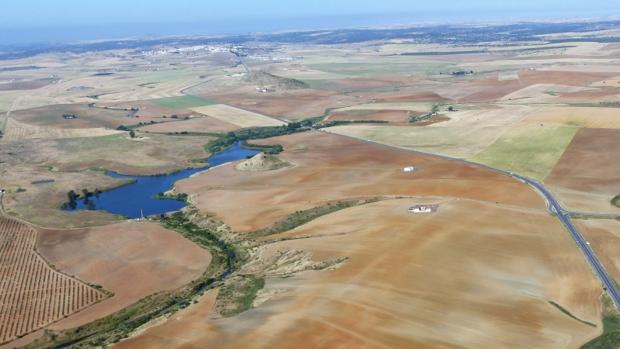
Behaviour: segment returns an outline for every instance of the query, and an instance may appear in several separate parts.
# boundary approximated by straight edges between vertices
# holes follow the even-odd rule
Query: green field
[[[307,65],[308,68],[329,73],[338,74],[350,77],[369,77],[386,75],[419,74],[431,75],[450,70],[454,70],[453,64],[421,62],[392,62],[388,61],[384,63],[363,62],[357,63],[339,63],[311,64]]]
[[[178,96],[176,97],[169,97],[151,100],[151,102],[164,107],[172,109],[185,109],[215,104],[214,101],[198,97],[192,96]]]
[[[405,147],[426,152],[468,159],[485,149],[489,145],[493,143],[498,134],[502,132],[502,127],[425,127],[381,125],[347,125],[328,128],[328,131],[373,141],[381,143]]]
[[[583,345],[580,349],[595,349],[618,348],[620,345],[620,315],[613,305],[610,298],[605,293],[602,300],[603,306],[602,313],[603,332],[600,336],[595,338]]]
[[[512,128],[490,146],[471,159],[484,164],[535,178],[541,180],[545,178],[559,159],[577,131],[578,127],[562,126],[550,126],[527,125]]]

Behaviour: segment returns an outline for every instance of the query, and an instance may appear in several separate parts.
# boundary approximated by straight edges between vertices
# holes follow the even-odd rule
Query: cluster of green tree
[[[184,202],[187,202],[188,195],[185,193],[169,194],[163,193],[165,192],[160,192],[154,197],[157,199],[171,199]]]
[[[317,127],[320,128],[326,128],[336,126],[351,124],[364,124],[362,123],[379,124],[388,123],[387,121],[383,120],[333,120],[322,124]]]
[[[616,195],[613,199],[612,197],[611,204],[617,207],[620,207],[620,194],[618,195]]]
[[[131,126],[121,125],[116,128],[116,129],[120,131],[124,131],[129,132],[129,135],[131,138],[135,138],[136,136],[136,132],[135,134],[134,128],[145,124],[141,123],[140,124]]]
[[[67,194],[68,201],[62,204],[62,209],[68,209],[73,210],[77,208],[77,199],[84,198],[84,203],[89,210],[96,210],[95,203],[91,199],[93,196],[98,198],[102,190],[96,189],[92,192],[87,189],[82,189],[82,195],[80,195],[76,192],[74,190],[70,190]]]
[[[221,287],[218,293],[218,298],[224,300],[224,302],[219,302],[216,304],[225,304],[226,306],[219,307],[218,312],[225,317],[230,317],[251,309],[254,301],[259,290],[263,289],[265,284],[265,278],[250,274],[236,277],[235,282],[228,283]]]
[[[620,314],[613,304],[611,300],[607,294],[603,294],[602,301],[602,320],[603,328],[602,333],[600,336],[593,339],[581,346],[581,349],[592,349],[615,348],[620,348]]]
[[[172,114],[170,117],[170,118],[175,119],[179,119],[180,117],[176,114]],[[183,120],[188,120],[190,117],[189,116],[185,116],[184,115]],[[167,118],[168,116],[166,115],[162,115],[162,118]]]
[[[258,149],[275,155],[283,150],[282,145],[271,145],[267,146],[251,144],[246,143],[248,140],[257,139],[262,139],[280,136],[309,130],[317,121],[317,117],[296,122],[291,122],[286,125],[280,126],[262,127],[250,128],[237,131],[232,131],[225,134],[218,134],[216,138],[210,142],[205,146],[206,150],[212,154],[214,154],[222,151],[238,141],[243,142],[244,146],[254,149]]]
[[[431,117],[432,119],[433,114],[429,113],[428,114],[418,115],[411,115],[409,118],[409,122],[413,123],[430,119]]]
[[[434,116],[439,112],[440,105],[438,104],[434,104],[430,112],[426,114],[420,115],[410,115],[409,118],[409,122],[413,123],[430,119]]]
[[[266,154],[270,154],[273,155],[281,153],[284,149],[283,149],[282,145],[278,144],[263,145],[257,144],[253,144],[246,142],[248,141],[243,141],[242,144],[245,147],[249,149],[260,151]]]
[[[292,78],[288,78],[272,74],[267,72],[261,71],[255,71],[247,75],[245,79],[248,81],[255,83],[262,86],[273,85],[281,88],[292,89],[306,89],[311,87],[305,82],[297,79]]]
[[[451,72],[451,75],[455,76],[459,76],[475,74],[473,70],[468,71],[462,70],[458,70],[460,71],[455,71]]]
[[[343,200],[335,202],[329,202],[324,205],[304,210],[297,211],[278,221],[268,227],[246,234],[246,236],[254,238],[275,234],[291,230],[295,228],[311,221],[317,218],[340,210],[356,206],[364,205],[382,200],[382,197],[370,197],[372,198]]]

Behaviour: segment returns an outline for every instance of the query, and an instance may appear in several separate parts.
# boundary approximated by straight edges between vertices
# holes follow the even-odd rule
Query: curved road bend
[[[616,288],[614,282],[609,276],[588,243],[572,223],[569,212],[563,209],[551,193],[539,182],[526,177],[511,173],[512,177],[516,178],[531,186],[544,196],[548,204],[549,210],[557,216],[573,238],[604,286],[607,292],[617,309],[620,309],[620,294]]]
[[[536,190],[546,201],[550,212],[556,215],[571,236],[601,282],[611,299],[616,308],[620,310],[620,294],[616,288],[614,281],[609,276],[588,243],[577,229],[572,223],[569,212],[562,208],[551,192],[541,183],[535,180],[512,172],[506,171],[486,165],[458,158],[437,154],[421,151],[399,146],[386,144],[370,140],[330,132],[323,129],[314,129],[317,131],[346,137],[373,144],[407,151],[424,155],[433,156],[463,163],[486,169],[512,177],[528,185]]]

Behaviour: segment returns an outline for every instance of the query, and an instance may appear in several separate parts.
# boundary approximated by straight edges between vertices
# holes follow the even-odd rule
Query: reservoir
[[[172,174],[149,176],[129,176],[110,171],[105,173],[111,177],[133,181],[131,183],[103,192],[96,196],[92,196],[88,199],[91,203],[85,202],[85,198],[78,198],[76,208],[68,210],[85,210],[90,209],[103,210],[115,214],[123,215],[129,218],[139,218],[143,215],[148,216],[179,210],[186,206],[185,202],[173,199],[159,199],[155,198],[157,194],[170,190],[176,181],[186,178],[196,173],[204,171],[206,167],[181,170]],[[259,153],[259,151],[249,149],[244,147],[238,142],[222,152],[208,158],[207,162],[211,167],[242,159]]]

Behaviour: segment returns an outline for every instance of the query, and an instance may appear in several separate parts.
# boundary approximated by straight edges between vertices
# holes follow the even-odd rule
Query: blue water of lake
[[[172,199],[156,199],[155,196],[159,193],[165,192],[171,189],[176,181],[184,179],[207,168],[200,168],[188,169],[165,175],[145,176],[132,176],[124,175],[114,172],[105,173],[113,178],[132,180],[131,183],[103,192],[96,196],[92,196],[88,199],[89,203],[83,198],[78,198],[75,209],[69,208],[67,210],[85,210],[90,209],[103,210],[115,214],[125,215],[129,218],[139,218],[143,215],[147,216],[176,211],[186,206],[185,202]],[[208,158],[207,162],[211,167],[253,156],[259,152],[243,147],[240,143],[236,143],[224,151]]]

